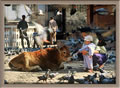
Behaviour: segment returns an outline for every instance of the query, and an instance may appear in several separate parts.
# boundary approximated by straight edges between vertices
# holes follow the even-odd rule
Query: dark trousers
[[[29,40],[27,36],[27,33],[25,32],[20,31],[20,35],[22,47],[24,48],[24,39],[26,39],[28,48],[30,48],[30,45]]]
[[[28,48],[30,48],[30,44],[28,38],[29,37],[25,38],[26,39]],[[24,38],[21,38],[22,47],[24,48],[24,42]]]
[[[106,54],[94,54],[93,57],[93,66],[96,66],[97,64],[101,65],[105,63],[106,62],[108,58]]]
[[[34,42],[33,47],[34,49],[36,45],[38,49],[39,47],[39,46],[34,38]]]

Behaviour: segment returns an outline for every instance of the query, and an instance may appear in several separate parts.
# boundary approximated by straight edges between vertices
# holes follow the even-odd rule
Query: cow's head
[[[63,69],[64,68],[64,64],[67,62],[71,61],[71,59],[70,52],[68,47],[64,45],[64,47],[63,45],[60,49],[60,53],[61,57],[60,60],[61,58],[60,62],[61,61],[59,68],[59,69]]]
[[[64,61],[66,62],[71,60],[69,59],[70,57],[70,52],[68,47],[64,45],[64,47],[63,45],[60,49],[61,57],[64,57],[62,58],[63,60]]]

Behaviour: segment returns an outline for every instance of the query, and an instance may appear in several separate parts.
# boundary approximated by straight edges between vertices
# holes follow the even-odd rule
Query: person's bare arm
[[[94,50],[95,55],[96,54],[100,52],[98,50]]]

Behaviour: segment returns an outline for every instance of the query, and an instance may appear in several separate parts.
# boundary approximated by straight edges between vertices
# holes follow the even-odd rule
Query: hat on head
[[[86,36],[85,36],[84,40],[87,41],[93,41],[93,37],[90,35]]]
[[[91,32],[93,30],[89,27],[84,27],[82,28],[77,28],[78,31],[83,32]]]

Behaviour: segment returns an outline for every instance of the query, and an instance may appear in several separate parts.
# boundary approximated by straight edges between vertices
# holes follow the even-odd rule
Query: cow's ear
[[[57,46],[59,49],[64,46],[66,45],[61,41],[57,41]]]

